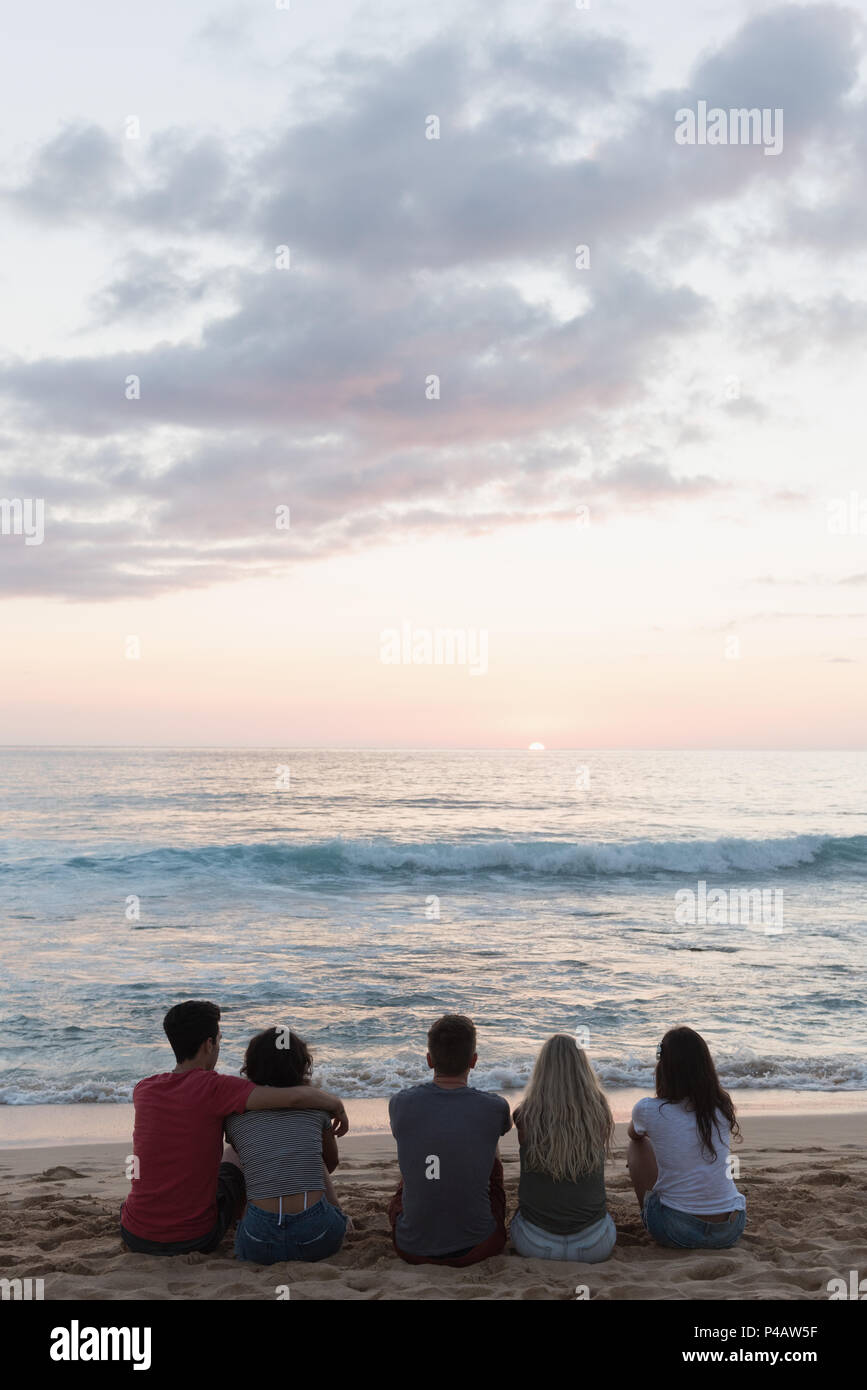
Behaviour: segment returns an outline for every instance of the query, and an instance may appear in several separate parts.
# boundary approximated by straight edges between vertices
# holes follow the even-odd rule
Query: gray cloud
[[[368,443],[416,444],[527,433],[574,418],[575,410],[618,404],[642,385],[650,349],[658,350],[701,317],[702,301],[688,288],[659,286],[632,272],[611,270],[586,313],[563,324],[546,309],[529,304],[507,284],[485,288],[451,282],[435,293],[424,287],[405,287],[372,303],[368,285],[355,279],[300,277],[274,270],[244,277],[238,310],[208,324],[197,344],[161,344],[145,351],[7,364],[0,368],[0,382],[17,406],[19,421],[36,430],[60,430],[87,435],[133,433],[161,423],[197,428],[283,425],[321,431],[350,430]],[[440,400],[428,400],[424,384],[431,373],[441,377]],[[129,374],[140,378],[141,399],[127,400],[124,385]]]
[[[103,214],[122,197],[130,177],[123,157],[120,132],[113,136],[97,126],[83,122],[71,122],[44,145],[33,157],[26,182],[16,188],[5,188],[2,196],[7,203],[40,218],[50,219],[79,217],[86,219]]]
[[[167,315],[189,305],[201,303],[220,286],[229,289],[235,278],[228,272],[218,277],[196,270],[196,257],[184,247],[167,247],[158,252],[151,253],[135,250],[126,256],[121,273],[111,281],[94,298],[93,304],[96,321],[103,323],[126,318],[144,318],[161,314]]]

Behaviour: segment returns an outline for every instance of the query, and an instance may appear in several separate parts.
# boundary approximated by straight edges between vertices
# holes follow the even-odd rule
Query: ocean
[[[238,1072],[249,1035],[268,1024],[290,1025],[312,1046],[316,1080],[349,1098],[380,1097],[425,1078],[425,1030],[443,1012],[469,1012],[480,1031],[476,1086],[512,1091],[525,1084],[540,1044],[554,1032],[572,1032],[586,1047],[606,1088],[651,1089],[656,1045],[666,1028],[686,1022],[708,1038],[724,1083],[734,1090],[867,1091],[864,1000],[867,981],[867,752],[332,751],[312,749],[1,749],[0,866],[0,1104],[128,1102],[136,1079],[174,1066],[160,1023],[168,1006],[186,998],[213,998],[223,1009],[222,1071]]]

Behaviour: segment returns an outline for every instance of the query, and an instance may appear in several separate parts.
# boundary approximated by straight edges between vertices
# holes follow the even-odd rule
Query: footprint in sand
[[[801,1179],[805,1184],[813,1186],[842,1186],[851,1184],[853,1180],[848,1173],[828,1170],[816,1173]]]

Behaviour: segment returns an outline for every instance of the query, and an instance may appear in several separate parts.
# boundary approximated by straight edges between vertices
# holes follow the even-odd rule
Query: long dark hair
[[[312,1055],[305,1042],[286,1026],[268,1028],[254,1036],[247,1046],[242,1074],[257,1085],[266,1085],[286,1087],[308,1084],[312,1065]]]
[[[662,1039],[655,1074],[656,1096],[666,1102],[673,1103],[686,1102],[688,1109],[694,1112],[702,1147],[716,1159],[717,1155],[713,1142],[713,1130],[716,1126],[721,1142],[723,1138],[716,1115],[719,1111],[728,1123],[734,1139],[740,1133],[731,1096],[721,1087],[710,1051],[704,1039],[691,1028],[682,1026],[669,1030]]]

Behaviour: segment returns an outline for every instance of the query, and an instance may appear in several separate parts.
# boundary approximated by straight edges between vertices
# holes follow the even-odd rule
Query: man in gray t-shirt
[[[397,1143],[402,1182],[388,1209],[396,1252],[410,1263],[438,1262],[468,1266],[503,1250],[506,1240],[503,1171],[497,1152],[498,1139],[512,1127],[509,1106],[501,1096],[468,1087],[467,1078],[477,1061],[475,1028],[470,1019],[449,1014],[434,1024],[429,1032],[427,1062],[434,1072],[434,1081],[397,1093],[389,1102],[390,1124]]]

